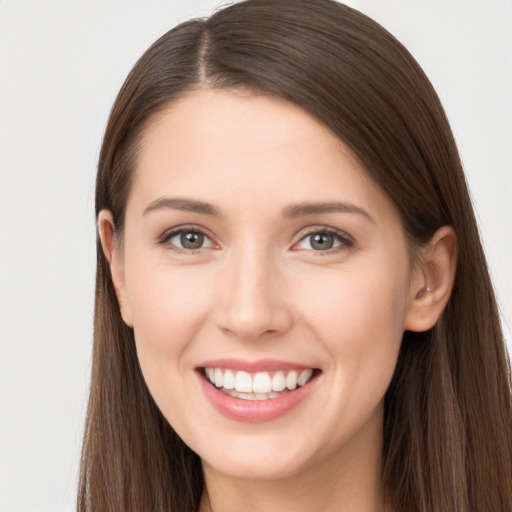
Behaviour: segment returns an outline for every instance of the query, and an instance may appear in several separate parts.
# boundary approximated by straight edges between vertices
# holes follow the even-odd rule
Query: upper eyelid
[[[302,240],[308,236],[318,233],[325,233],[337,236],[342,239],[347,240],[353,243],[355,242],[354,238],[346,232],[342,230],[326,226],[311,226],[307,228],[303,228],[307,231],[302,230],[297,236],[297,240],[295,243]]]
[[[167,229],[161,235],[157,237],[158,240],[163,241],[169,240],[169,239],[178,234],[188,231],[198,232],[202,234],[215,243],[215,237],[207,229],[197,225],[183,225]]]

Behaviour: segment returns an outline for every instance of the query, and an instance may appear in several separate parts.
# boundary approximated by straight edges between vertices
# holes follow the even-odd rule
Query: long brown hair
[[[458,152],[440,101],[422,70],[404,47],[382,27],[359,12],[330,0],[247,0],[222,9],[205,20],[194,20],[181,24],[158,39],[132,69],[112,108],[99,160],[96,195],[96,215],[103,209],[112,211],[117,237],[122,238],[125,209],[141,135],[153,116],[178,97],[195,88],[249,88],[296,103],[330,128],[353,152],[395,204],[413,250],[426,242],[443,224],[452,226],[458,238],[459,259],[453,294],[437,326],[424,333],[405,332],[396,371],[386,396],[384,429],[383,482],[395,511],[503,512],[512,510],[512,421],[510,376],[496,303]],[[146,387],[138,363],[132,330],[122,322],[107,262],[98,243],[94,344],[91,387],[82,456],[78,503],[79,512],[197,511],[203,486],[200,459],[181,440],[160,413]]]

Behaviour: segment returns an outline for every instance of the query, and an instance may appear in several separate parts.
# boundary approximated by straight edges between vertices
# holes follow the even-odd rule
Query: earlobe
[[[423,332],[430,329],[436,324],[445,308],[451,294],[455,278],[457,259],[457,238],[453,229],[449,226],[442,226],[434,235],[431,240],[420,252],[420,261],[412,279],[409,302],[405,320],[404,330]]]
[[[110,211],[106,210],[101,210],[97,220],[99,236],[103,252],[110,267],[111,276],[123,320],[129,327],[133,327],[132,317],[131,312],[127,298],[127,294],[124,270],[123,259],[115,240],[115,229],[112,215]]]

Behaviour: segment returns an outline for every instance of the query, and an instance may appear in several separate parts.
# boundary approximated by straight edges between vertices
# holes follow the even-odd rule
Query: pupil
[[[311,245],[314,249],[325,250],[332,248],[334,239],[332,235],[324,234],[315,234],[312,238]]]
[[[203,245],[204,237],[201,233],[195,232],[186,232],[181,234],[181,243],[184,248],[191,249],[198,249]]]

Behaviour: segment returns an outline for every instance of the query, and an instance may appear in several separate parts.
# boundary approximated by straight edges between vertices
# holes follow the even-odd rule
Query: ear
[[[419,260],[411,281],[411,287],[408,307],[405,320],[405,330],[423,332],[433,327],[440,317],[450,297],[454,284],[457,260],[457,238],[453,229],[449,226],[442,226],[434,235],[428,244],[420,250]]]
[[[129,327],[133,327],[132,316],[127,295],[123,258],[119,246],[115,239],[115,229],[112,215],[110,211],[106,210],[101,210],[97,220],[99,236],[103,252],[110,266],[111,277],[118,301],[122,317],[124,321]]]

